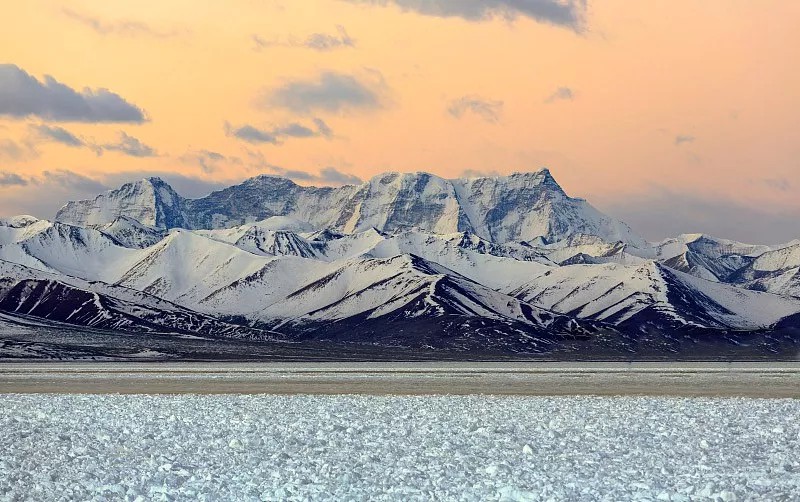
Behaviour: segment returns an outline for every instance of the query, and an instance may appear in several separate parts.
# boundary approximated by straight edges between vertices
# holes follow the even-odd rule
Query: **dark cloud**
[[[381,77],[377,82],[370,82],[355,76],[331,71],[322,72],[316,79],[290,81],[269,92],[266,97],[266,105],[282,107],[300,113],[307,113],[317,110],[332,112],[360,109],[365,110],[380,108],[383,106],[381,95],[386,90],[385,85]]]
[[[261,49],[273,47],[285,47],[304,48],[319,51],[330,51],[342,48],[352,48],[356,46],[354,39],[350,37],[343,26],[337,25],[337,34],[319,33],[314,33],[301,40],[293,39],[284,42],[280,41],[268,41],[257,35],[252,36],[256,49]]]
[[[139,21],[127,20],[121,20],[110,22],[103,21],[96,17],[80,13],[66,8],[61,11],[68,17],[102,35],[117,35],[133,37],[142,35],[160,38],[165,38],[175,36],[178,32],[164,32],[154,29],[147,24]]]
[[[458,17],[471,21],[481,21],[488,20],[498,17],[508,20],[512,20],[518,17],[525,17],[544,23],[565,27],[577,32],[584,30],[587,7],[587,0],[347,0],[353,3],[380,5],[395,5],[406,11],[413,11],[423,15],[442,17]]]
[[[574,91],[568,87],[559,87],[549,96],[543,101],[549,104],[561,100],[568,100],[570,101],[574,99],[575,95]]]
[[[455,100],[451,101],[447,109],[448,113],[454,117],[460,118],[467,112],[473,113],[488,122],[494,123],[498,121],[503,108],[503,101],[496,101],[490,100],[476,96],[464,96]]]
[[[86,88],[79,92],[57,81],[47,74],[41,82],[14,64],[1,64],[0,69],[0,114],[20,118],[35,116],[48,120],[59,121],[92,122],[127,122],[140,123],[147,120],[143,111],[120,96],[106,89],[92,89]]]
[[[675,146],[679,146],[686,143],[690,143],[694,142],[696,138],[694,136],[690,135],[677,135],[675,138],[674,142]]]
[[[77,148],[87,146],[86,142],[64,128],[57,126],[51,126],[44,124],[39,124],[37,125],[31,125],[30,127],[35,136],[46,141],[50,141],[60,143],[68,146]]]
[[[226,122],[225,129],[226,134],[248,142],[253,144],[266,143],[277,145],[282,143],[283,139],[290,138],[332,137],[332,130],[322,119],[314,118],[313,122],[316,129],[294,122],[278,126],[268,129],[260,129],[254,126],[247,124],[240,126],[233,126]]]
[[[24,186],[28,185],[28,180],[19,175],[18,174],[4,171],[0,171],[0,187],[15,186]]]
[[[136,138],[129,135],[122,131],[119,132],[119,141],[116,143],[111,143],[97,146],[103,151],[115,151],[133,157],[150,157],[157,156],[157,152],[151,147],[143,143]]]
[[[684,233],[704,233],[718,237],[731,239],[749,243],[760,243],[771,244],[785,242],[800,237],[800,214],[764,207],[754,207],[742,205],[730,200],[696,194],[680,192],[658,186],[643,195],[631,197],[621,197],[601,208],[628,223],[632,228],[651,240],[659,240]]]

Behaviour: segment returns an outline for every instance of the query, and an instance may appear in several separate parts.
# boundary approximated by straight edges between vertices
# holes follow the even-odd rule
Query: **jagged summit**
[[[414,229],[437,233],[471,232],[481,238],[497,243],[541,240],[548,243],[558,242],[574,234],[595,235],[607,241],[621,241],[635,248],[646,247],[646,241],[621,222],[601,213],[582,199],[569,197],[555,180],[548,168],[536,171],[492,177],[446,179],[426,172],[390,172],[377,175],[360,185],[348,185],[336,188],[301,186],[286,178],[266,174],[257,176],[199,199],[183,199],[163,180],[155,177],[129,183],[89,200],[68,203],[57,213],[56,220],[81,225],[98,225],[110,223],[120,216],[129,216],[150,227],[201,229],[229,228],[278,216],[294,218],[317,230],[329,229],[344,233],[358,232],[373,227],[385,233]]]
[[[86,200],[69,202],[58,211],[55,220],[82,226],[108,224],[121,216],[128,216],[146,225],[162,228],[185,227],[188,223],[186,216],[183,212],[184,199],[165,181],[158,177],[151,177],[132,182],[126,183],[119,188],[107,191],[91,200]]]

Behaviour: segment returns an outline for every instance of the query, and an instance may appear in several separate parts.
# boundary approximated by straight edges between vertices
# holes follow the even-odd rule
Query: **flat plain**
[[[436,362],[378,363],[355,362],[277,363],[59,363],[8,363],[0,365],[0,393],[46,393],[205,394],[374,394],[424,395],[429,394],[561,395],[723,396],[800,398],[800,363],[612,363]]]

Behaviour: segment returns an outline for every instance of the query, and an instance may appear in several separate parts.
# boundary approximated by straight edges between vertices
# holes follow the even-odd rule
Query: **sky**
[[[800,70],[795,53],[800,44],[800,3],[793,0],[647,0],[271,0],[69,1],[31,0],[6,4],[0,17],[0,216],[27,214],[50,218],[66,200],[92,197],[101,191],[144,176],[161,175],[185,196],[195,197],[262,173],[284,175],[305,186],[357,183],[385,171],[426,171],[445,177],[501,175],[547,167],[569,195],[583,197],[653,241],[681,233],[701,232],[748,242],[775,243],[800,238]]]

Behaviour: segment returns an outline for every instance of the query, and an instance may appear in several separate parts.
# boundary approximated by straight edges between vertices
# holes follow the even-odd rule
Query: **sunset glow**
[[[651,240],[692,229],[746,241],[777,242],[800,236],[800,67],[797,63],[799,2],[732,0],[627,2],[494,2],[507,10],[483,12],[474,2],[438,2],[318,0],[152,1],[126,2],[33,0],[5,5],[0,22],[0,215],[27,213],[49,218],[69,199],[92,197],[100,191],[149,174],[175,179],[175,189],[193,197],[261,173],[289,176],[302,185],[354,183],[385,171],[426,171],[445,177],[507,174],[548,166],[565,190],[624,220]],[[60,88],[52,79],[74,91],[73,101],[62,105]],[[525,5],[561,5],[564,9],[524,10]],[[27,108],[22,96],[34,96],[37,108]],[[53,104],[40,104],[52,92]]]

